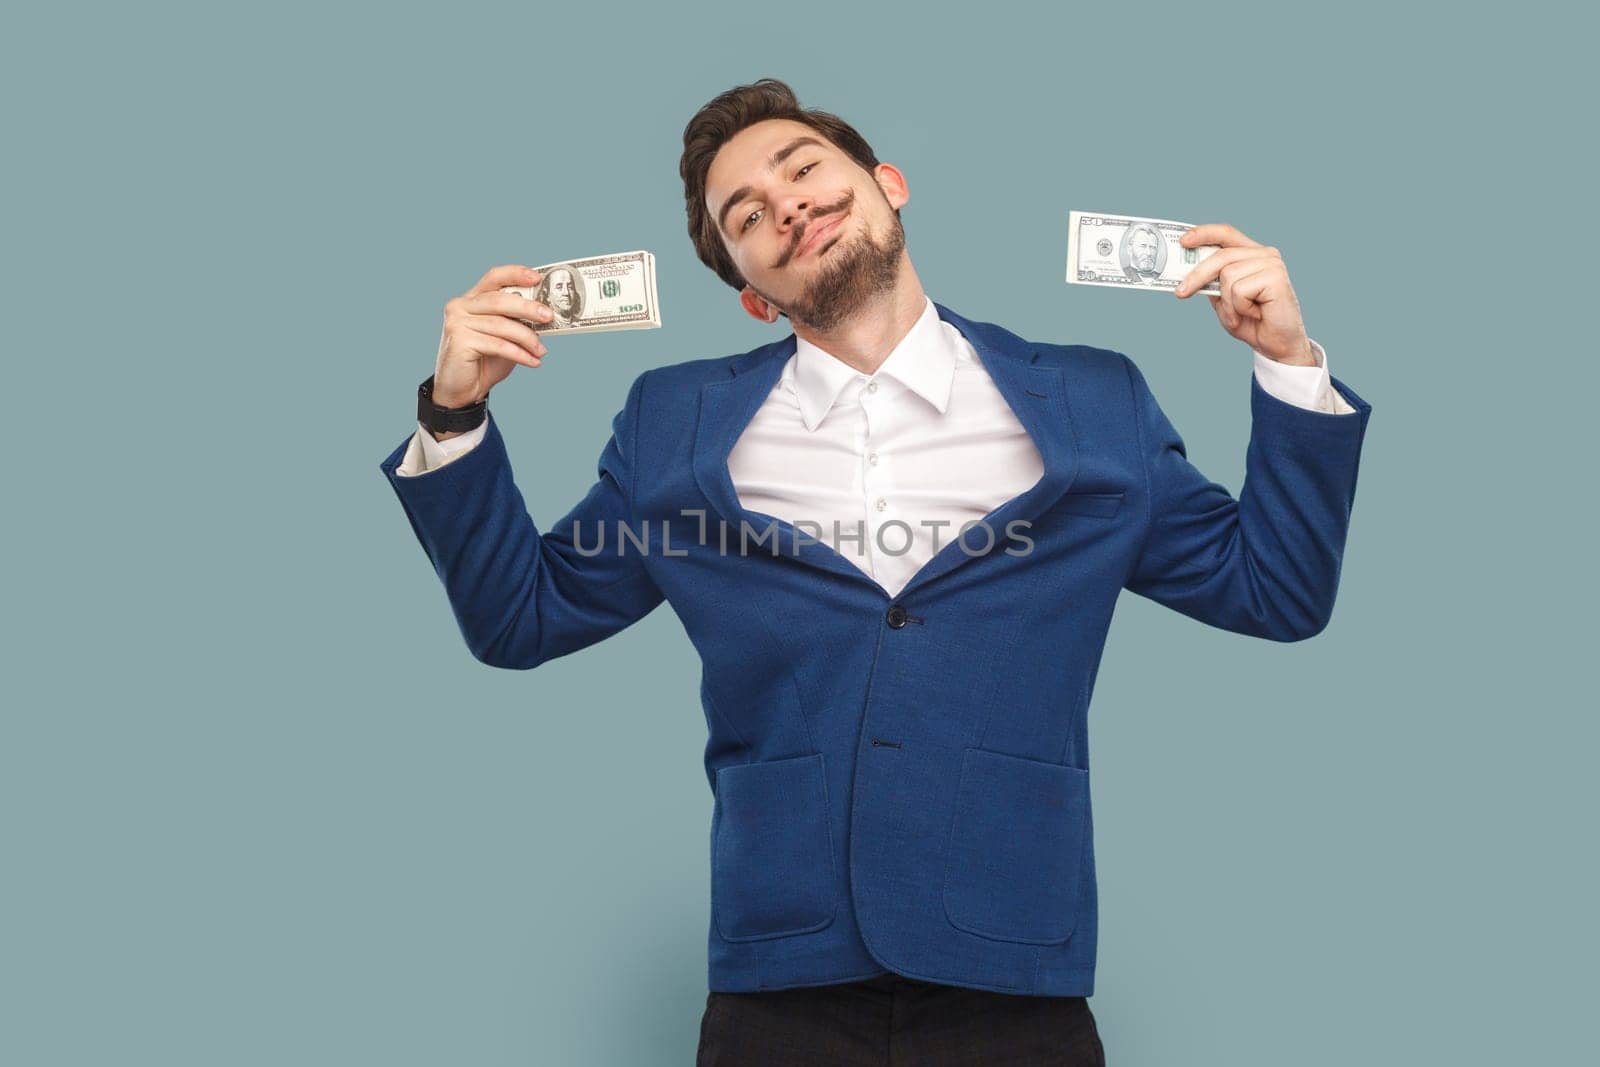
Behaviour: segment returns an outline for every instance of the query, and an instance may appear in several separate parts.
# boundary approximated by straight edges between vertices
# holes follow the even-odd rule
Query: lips
[[[847,212],[841,212],[835,216],[829,217],[818,224],[814,224],[811,230],[803,240],[801,245],[796,253],[797,257],[808,254],[811,248],[815,247],[821,239],[838,228]]]

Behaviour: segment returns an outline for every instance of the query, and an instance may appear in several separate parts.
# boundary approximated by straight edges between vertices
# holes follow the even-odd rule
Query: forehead
[[[766,166],[772,154],[798,137],[811,136],[824,144],[825,150],[836,151],[824,135],[812,127],[791,119],[767,119],[743,129],[719,149],[708,170],[706,184],[706,203],[714,207],[720,205],[722,197],[740,185],[758,180],[767,173]]]

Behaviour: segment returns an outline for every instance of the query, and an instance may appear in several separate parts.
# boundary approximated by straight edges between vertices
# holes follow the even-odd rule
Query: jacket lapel
[[[749,554],[776,554],[856,580],[865,581],[882,591],[875,581],[830,546],[815,541],[780,518],[745,509],[740,502],[726,462],[735,444],[779,379],[787,359],[796,351],[796,341],[793,333],[784,340],[749,352],[730,363],[730,377],[704,384],[700,391],[700,407],[692,459],[695,479],[718,515],[708,517],[707,542],[736,556],[740,552],[741,523],[748,524],[744,551]],[[725,536],[710,530],[710,523],[717,517],[727,523]]]
[[[973,346],[994,383],[1039,450],[1044,474],[1032,487],[998,506],[985,517],[993,538],[980,529],[969,533],[966,547],[954,540],[954,531],[942,531],[950,540],[913,576],[899,596],[904,597],[927,582],[1008,545],[1007,524],[1015,520],[1030,522],[1055,503],[1071,484],[1078,467],[1078,453],[1066,397],[1064,374],[1058,366],[1036,362],[1040,353],[1006,330],[971,322],[935,303],[939,316],[956,327]],[[797,346],[792,336],[741,356],[729,364],[729,377],[702,385],[692,464],[697,483],[727,527],[728,552],[738,554],[741,522],[750,527],[747,551],[773,554],[772,540],[756,541],[772,527],[780,556],[870,585],[888,599],[890,594],[860,568],[825,543],[817,542],[782,519],[742,508],[726,462],[734,446],[777,381]],[[708,544],[721,544],[716,535],[708,532]]]

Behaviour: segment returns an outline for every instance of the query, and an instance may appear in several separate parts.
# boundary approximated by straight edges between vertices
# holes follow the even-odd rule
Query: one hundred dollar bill
[[[587,333],[656,328],[661,325],[656,285],[654,256],[647,251],[635,251],[552,263],[538,268],[540,284],[529,287],[501,286],[502,292],[514,292],[550,306],[555,317],[549,322],[522,321],[540,333]]]
[[[1185,248],[1178,243],[1182,234],[1193,227],[1188,224],[1167,220],[1074,211],[1069,212],[1066,282],[1070,283],[1171,292],[1197,264],[1221,248],[1215,244]],[[1197,292],[1220,296],[1220,284],[1215,280]]]

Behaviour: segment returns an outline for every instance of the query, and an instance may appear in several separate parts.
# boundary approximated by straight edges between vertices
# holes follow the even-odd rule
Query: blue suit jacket
[[[670,601],[701,658],[706,770],[714,796],[710,838],[709,989],[737,993],[854,980],[890,970],[923,980],[1017,994],[1092,995],[1098,918],[1086,715],[1112,611],[1123,588],[1230,631],[1290,642],[1319,633],[1332,612],[1370,406],[1334,379],[1356,414],[1333,415],[1290,406],[1253,383],[1246,479],[1237,500],[1197,470],[1132,360],[1111,350],[1033,342],[935,306],[967,338],[1041,453],[1045,473],[1031,488],[997,507],[963,542],[951,538],[895,598],[832,548],[779,520],[741,507],[725,461],[796,346],[792,336],[743,354],[653,368],[634,379],[587,496],[546,532],[529,519],[495,421],[478,447],[443,468],[417,477],[396,477],[404,442],[380,464],[446,590],[468,648],[486,664],[522,670],[589,646]]]

